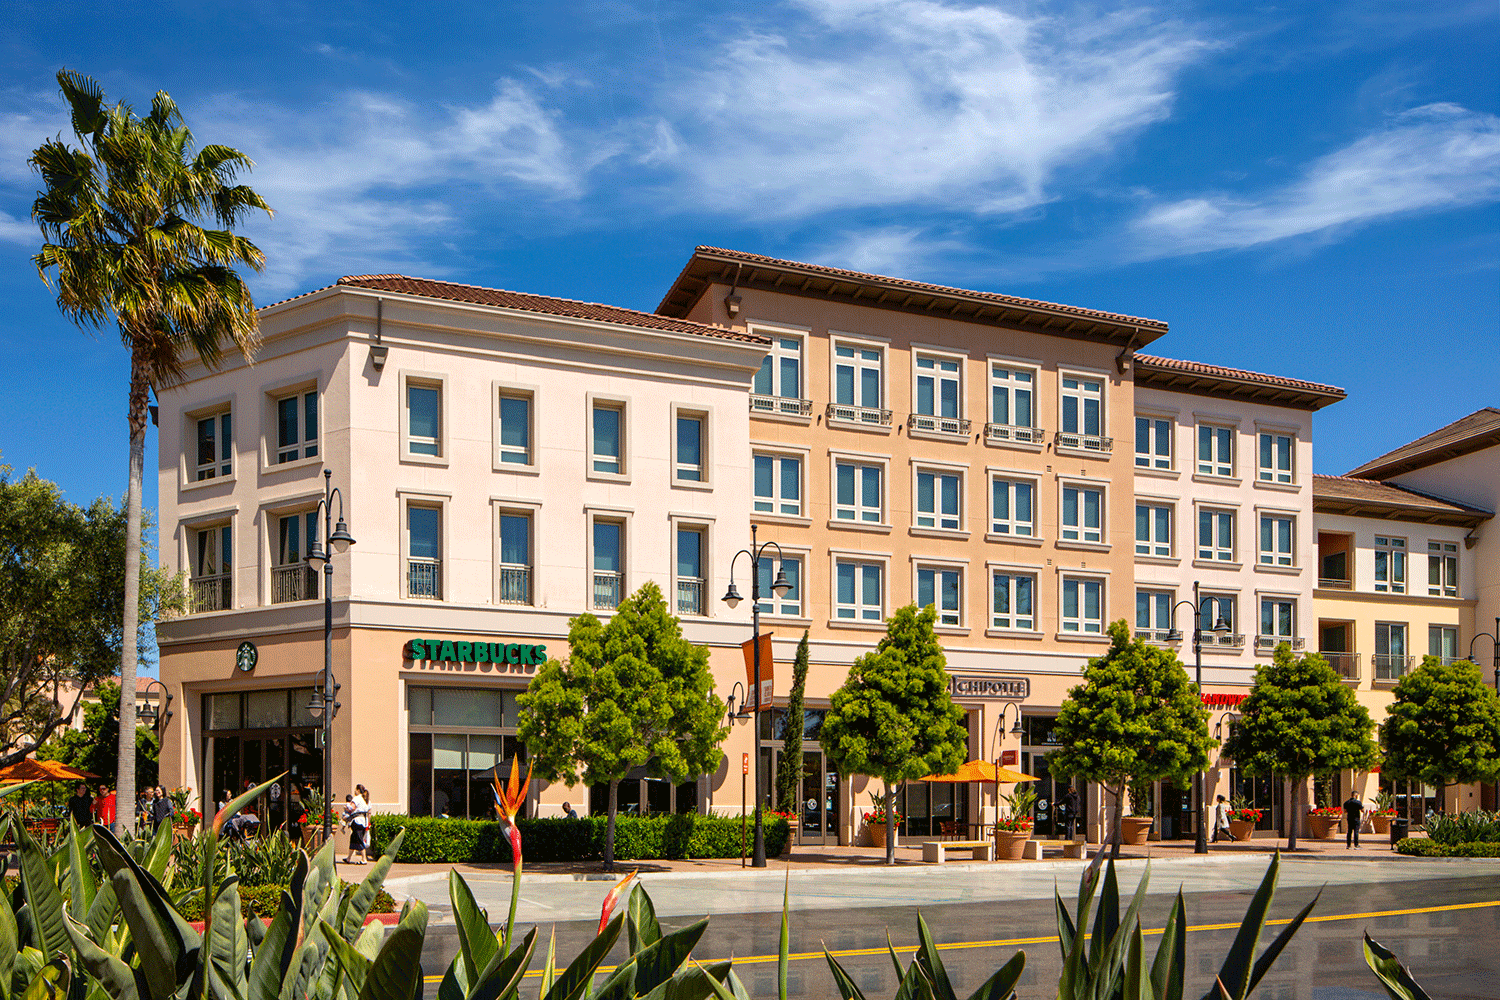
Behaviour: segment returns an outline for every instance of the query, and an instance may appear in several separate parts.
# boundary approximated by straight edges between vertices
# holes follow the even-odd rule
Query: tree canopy
[[[1380,744],[1384,754],[1382,773],[1436,785],[1492,780],[1500,773],[1500,699],[1485,683],[1481,670],[1466,659],[1447,664],[1437,657],[1428,655],[1417,669],[1403,676],[1394,689],[1394,697],[1380,731]]]
[[[670,614],[658,585],[650,581],[623,602],[606,625],[590,613],[572,619],[569,634],[570,655],[564,660],[551,659],[541,667],[520,700],[518,734],[532,760],[537,775],[550,782],[610,786],[605,863],[612,866],[618,783],[634,768],[644,768],[646,774],[680,783],[716,769],[723,758],[718,746],[727,734],[724,703],[715,695],[707,649],[684,640],[679,620]]]
[[[930,606],[920,611],[912,604],[898,610],[888,621],[887,632],[874,651],[856,658],[842,687],[834,692],[820,732],[820,742],[831,763],[842,775],[863,774],[881,779],[885,785],[887,828],[887,864],[894,864],[894,789],[900,782],[935,773],[952,774],[966,761],[968,734],[962,709],[951,701],[945,654],[934,632],[935,610]]]
[[[98,775],[99,780],[112,786],[116,785],[118,764],[117,745],[119,724],[120,686],[112,681],[101,681],[95,688],[98,700],[85,703],[84,727],[80,730],[69,727],[62,729],[37,750],[37,759],[54,760]],[[135,772],[137,788],[158,784],[159,741],[151,727],[137,725],[135,729],[136,741]]]

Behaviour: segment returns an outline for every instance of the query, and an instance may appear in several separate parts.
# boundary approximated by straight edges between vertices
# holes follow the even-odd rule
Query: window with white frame
[[[937,615],[936,624],[947,626],[959,626],[961,622],[961,605],[962,571],[956,567],[919,566],[917,572],[917,604],[919,608],[934,607]]]
[[[1438,657],[1446,664],[1451,664],[1461,657],[1461,653],[1458,647],[1458,629],[1454,626],[1429,625],[1429,655]]]
[[[1010,535],[1017,537],[1033,537],[1035,533],[1035,483],[1028,480],[1014,480],[995,476],[992,480],[991,519],[991,532],[995,534]]]
[[[1031,370],[991,363],[990,369],[990,387],[991,391],[988,438],[1033,443],[1039,440],[1035,425],[1035,373]]]
[[[1173,607],[1175,594],[1170,591],[1140,589],[1136,593],[1136,620],[1135,635],[1148,641],[1165,642],[1172,628]]]
[[[801,592],[802,570],[803,561],[800,556],[783,555],[779,560],[765,555],[757,561],[757,569],[760,597],[759,610],[761,614],[794,617],[803,617]],[[772,587],[778,567],[792,588],[784,595],[778,597]]]
[[[772,334],[771,339],[771,350],[762,361],[760,368],[755,375],[752,392],[757,396],[797,399],[802,398],[802,337]]]
[[[1458,567],[1457,544],[1448,542],[1428,541],[1428,554],[1429,596],[1458,597]]]
[[[1375,651],[1372,658],[1375,670],[1374,675],[1376,680],[1394,680],[1403,676],[1410,664],[1410,656],[1407,643],[1408,635],[1408,623],[1376,622]]]
[[[276,463],[283,464],[317,456],[319,448],[318,394],[315,389],[281,397],[275,400],[277,435]]]
[[[883,353],[881,349],[849,344],[836,343],[834,353],[834,385],[832,418],[874,424],[888,424],[890,414],[882,408]]]
[[[961,515],[962,475],[957,472],[918,470],[916,478],[916,527],[959,530],[961,526]]]
[[[1101,578],[1071,577],[1063,578],[1062,589],[1061,625],[1063,632],[1091,635],[1103,634],[1103,608],[1104,582]]]
[[[676,531],[677,570],[676,579],[677,594],[676,615],[702,616],[706,614],[705,533],[701,528],[679,527]]]
[[[1271,432],[1261,432],[1258,436],[1258,444],[1257,481],[1281,484],[1290,484],[1294,482],[1293,460],[1294,456],[1295,438],[1290,434]]]
[[[405,410],[408,453],[416,456],[441,457],[442,435],[442,388],[440,384],[410,380],[406,384]]]
[[[1234,441],[1236,432],[1233,428],[1206,424],[1198,424],[1198,459],[1197,474],[1222,477],[1232,477],[1234,473]]]
[[[1004,570],[995,570],[992,575],[992,607],[991,628],[999,630],[1036,631],[1035,603],[1036,578],[1034,574],[1020,573]]]
[[[592,565],[591,576],[591,606],[597,610],[612,610],[618,607],[624,596],[624,537],[624,522],[595,518],[591,526]]]
[[[1173,421],[1164,418],[1137,415],[1135,419],[1135,467],[1170,471],[1172,467],[1172,437]]]
[[[1136,504],[1136,554],[1157,557],[1171,557],[1173,553],[1172,542],[1172,509],[1171,505],[1142,503]]]
[[[190,610],[194,613],[227,610],[232,607],[232,573],[233,561],[232,524],[226,523],[195,528],[189,533],[190,555]]]
[[[1296,637],[1296,601],[1291,598],[1262,596],[1260,603],[1260,626],[1257,645],[1262,648],[1273,649],[1283,641],[1290,642]]]
[[[835,500],[835,519],[877,524],[884,523],[882,500],[882,482],[883,466],[840,461],[835,464],[836,493]]]
[[[756,453],[753,457],[753,508],[754,512],[790,516],[802,516],[801,487],[802,463],[800,457],[784,455]]]
[[[1065,375],[1060,378],[1061,388],[1061,442],[1064,446],[1095,450],[1101,448],[1104,431],[1103,395],[1103,379]]]
[[[1295,521],[1291,515],[1261,513],[1260,518],[1258,561],[1260,565],[1267,566],[1290,567],[1295,565],[1294,540],[1295,530]]]
[[[405,570],[405,596],[409,598],[438,600],[443,597],[442,578],[442,510],[437,506],[409,503],[406,509],[407,563]]]
[[[1062,518],[1061,539],[1068,541],[1078,541],[1088,543],[1102,543],[1103,492],[1101,488],[1070,485],[1065,485],[1062,491]]]
[[[675,422],[675,479],[684,482],[702,482],[707,480],[707,470],[705,459],[706,417],[701,414],[678,413]]]
[[[518,390],[500,389],[498,399],[498,450],[500,465],[533,466],[533,394]]]
[[[196,446],[195,481],[201,481],[231,475],[233,470],[232,421],[231,411],[227,410],[196,419]]]
[[[1235,515],[1234,511],[1207,509],[1198,510],[1198,537],[1197,558],[1201,560],[1210,560],[1224,562],[1235,562]]]
[[[307,555],[318,537],[318,513],[314,510],[275,516],[276,533],[273,565],[271,571],[271,603],[281,603],[318,598],[318,573],[307,562]]]
[[[500,561],[497,598],[499,603],[527,605],[532,604],[533,579],[531,554],[532,542],[532,515],[525,511],[501,511],[498,517],[498,536]]]
[[[1237,596],[1233,594],[1211,594],[1201,594],[1199,604],[1199,627],[1202,632],[1202,642],[1206,645],[1218,644],[1225,645],[1242,644],[1242,635],[1236,632],[1237,622]],[[1214,631],[1221,620],[1227,628],[1227,634],[1217,636]]]
[[[884,568],[882,563],[838,560],[835,569],[835,617],[840,620],[878,622],[884,619],[883,606],[882,576]]]
[[[595,402],[592,407],[591,421],[592,463],[591,467],[593,472],[619,475],[625,473],[624,453],[625,409],[623,404],[615,402]]]
[[[1387,536],[1375,536],[1374,541],[1374,570],[1375,590],[1379,592],[1406,593],[1406,580],[1407,550],[1406,539]]]
[[[915,398],[912,429],[948,433],[967,433],[967,423],[962,420],[961,362],[954,358],[918,354],[916,358]]]

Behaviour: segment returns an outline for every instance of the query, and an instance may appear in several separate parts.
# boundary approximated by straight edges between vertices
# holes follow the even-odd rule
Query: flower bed
[[[1478,842],[1453,844],[1437,842],[1427,838],[1404,838],[1396,844],[1396,851],[1401,854],[1424,857],[1500,858],[1500,842]]]

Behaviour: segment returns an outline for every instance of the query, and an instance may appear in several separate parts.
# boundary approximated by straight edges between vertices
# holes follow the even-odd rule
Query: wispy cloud
[[[1411,212],[1429,212],[1500,200],[1500,118],[1449,104],[1431,104],[1394,116],[1387,126],[1311,163],[1297,181],[1258,196],[1210,194],[1153,205],[1134,221],[1135,255],[1148,258],[1250,247],[1298,236],[1323,233]]]
[[[924,277],[944,256],[973,249],[959,240],[916,226],[889,225],[867,230],[852,230],[841,233],[832,240],[815,245],[804,256],[813,262],[865,272],[915,278]]]

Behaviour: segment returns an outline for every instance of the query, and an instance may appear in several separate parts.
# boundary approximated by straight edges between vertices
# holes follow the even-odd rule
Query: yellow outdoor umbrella
[[[1026,782],[1039,780],[1035,777],[1003,766],[997,766],[993,761],[981,760],[971,760],[960,766],[955,773],[947,775],[929,775],[919,779],[924,781],[954,783],[979,782],[989,783],[1000,782]]]
[[[97,775],[54,761],[26,758],[0,770],[0,780],[54,781],[87,780],[97,778]]]

